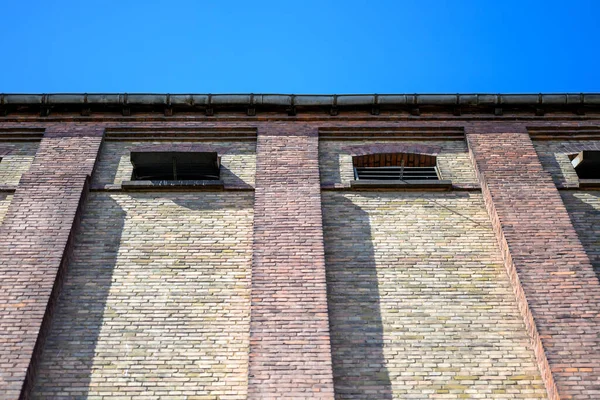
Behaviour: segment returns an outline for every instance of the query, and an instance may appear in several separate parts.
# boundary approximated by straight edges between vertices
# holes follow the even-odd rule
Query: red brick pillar
[[[328,318],[318,157],[318,134],[315,128],[299,125],[273,124],[258,131],[252,281],[249,382],[249,399],[277,399],[282,398],[333,399],[333,383]]]
[[[532,338],[538,363],[551,399],[600,399],[600,285],[559,194],[549,174],[543,170],[527,131],[519,126],[503,125],[486,126],[482,124],[468,129],[467,138],[472,158],[476,166],[488,210],[501,247],[507,270],[529,333]]]
[[[76,221],[87,190],[88,179],[92,172],[102,139],[102,130],[57,129],[46,131],[30,170],[21,179],[0,229],[0,326],[0,399],[27,398],[35,373],[36,362],[43,348],[44,339],[50,323],[53,306],[58,296]]]

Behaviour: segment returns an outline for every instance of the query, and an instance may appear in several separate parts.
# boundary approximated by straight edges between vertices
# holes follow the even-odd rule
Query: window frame
[[[437,164],[437,157],[429,154],[403,153],[386,153],[382,152],[357,156],[352,156],[354,179],[350,182],[350,186],[354,189],[423,189],[448,190],[452,188],[452,182],[449,180],[444,180]],[[382,169],[392,170],[392,175],[396,172],[392,169],[400,169],[400,174],[399,179],[391,179],[387,178],[379,179],[364,179],[359,169],[369,168],[373,170]],[[423,179],[419,179],[412,176],[407,180],[404,174],[406,170],[413,172],[420,168],[427,169],[435,173],[435,178],[430,176]],[[369,166],[365,166],[365,159],[369,160],[367,163],[372,161],[377,164],[381,164],[384,159],[386,164],[395,163],[401,165]],[[408,166],[404,165],[407,159],[414,165]],[[427,164],[434,164],[425,166],[417,165],[421,162]]]
[[[581,188],[600,188],[600,151],[596,150],[582,150],[577,153],[569,154],[570,162],[578,178],[579,186]],[[593,173],[598,175],[593,177],[589,177],[589,168],[593,169]],[[582,169],[586,169],[583,172]]]
[[[125,189],[160,189],[183,188],[212,189],[224,189],[224,183],[221,177],[221,158],[217,152],[195,151],[131,151],[130,158],[133,168],[131,180],[122,182],[121,187]],[[216,165],[217,179],[177,179],[177,154],[184,154],[188,155],[195,154],[202,154],[209,155],[210,161],[203,166],[201,161],[194,165],[197,167],[207,167],[210,173],[210,163],[214,160]],[[161,155],[157,158],[163,157],[161,166],[164,168],[167,164],[163,160],[172,157],[173,173],[171,176],[174,179],[165,179],[161,177],[161,179],[145,179],[139,179],[135,170],[141,166],[132,160],[134,154],[145,154],[150,154],[155,153]],[[146,167],[152,171],[151,161],[145,161]],[[195,166],[188,162],[188,168]],[[157,167],[158,173],[160,177],[161,169]],[[162,176],[169,176],[167,172]]]

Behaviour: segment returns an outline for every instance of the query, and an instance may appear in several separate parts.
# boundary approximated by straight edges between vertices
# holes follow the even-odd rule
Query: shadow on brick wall
[[[600,191],[561,191],[562,198],[580,240],[593,266],[597,277],[600,281]]]
[[[340,183],[343,181],[341,167],[342,169],[342,164],[340,161],[341,154],[333,154],[320,152],[319,155],[320,177],[321,181],[321,185],[332,185],[336,183]],[[351,160],[350,162],[350,168],[351,166]]]
[[[254,187],[254,186],[248,183],[233,172],[225,166],[221,166],[220,172],[221,176],[221,180],[223,180],[227,188],[230,189],[234,188],[237,189],[250,189]]]
[[[380,296],[369,217],[361,208],[342,196],[335,196],[333,202],[324,205],[324,228],[328,297],[335,391],[337,399],[374,399],[383,400],[392,399],[392,389],[383,351],[383,330],[380,307]]]
[[[119,204],[109,196],[103,196],[101,201],[89,201],[81,223],[80,232],[77,236],[74,249],[74,257],[68,269],[51,328],[42,356],[31,398],[86,398],[89,393],[92,373],[96,356],[98,340],[106,313],[114,313],[114,310],[107,309],[106,304],[111,286],[113,273],[117,260],[126,214]],[[114,353],[114,360],[118,360],[119,354]]]
[[[188,239],[163,239],[186,220],[190,224],[201,223],[191,218],[203,214],[196,211],[206,211],[208,216],[213,211],[227,209],[231,211],[248,210],[252,192],[171,192],[92,193],[84,212],[80,230],[75,239],[74,256],[69,266],[50,332],[42,356],[32,397],[49,399],[107,397],[139,391],[141,396],[147,388],[142,383],[152,386],[157,378],[169,380],[173,371],[177,372],[179,360],[161,370],[160,365],[165,361],[152,359],[161,350],[185,352],[194,337],[181,320],[189,315],[179,310],[189,310],[192,296],[186,288],[169,290],[167,294],[173,296],[172,301],[185,300],[175,309],[155,309],[166,302],[165,292],[159,293],[158,286],[169,288],[169,283],[185,277],[186,268],[180,269],[180,257],[165,257],[162,239],[174,241]],[[161,333],[181,329],[182,348],[177,349],[171,338],[162,343]],[[176,322],[160,323],[162,317],[179,312]],[[228,366],[228,359],[217,361],[224,371]],[[207,294],[199,293],[196,300],[206,301]],[[210,217],[209,222],[220,223],[219,219]],[[170,383],[176,385],[177,377]],[[186,252],[176,253],[185,257]],[[149,316],[157,317],[149,322]],[[181,381],[182,386],[191,384]]]

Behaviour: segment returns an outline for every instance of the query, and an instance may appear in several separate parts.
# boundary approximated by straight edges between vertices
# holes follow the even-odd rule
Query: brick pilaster
[[[30,170],[22,177],[0,229],[0,332],[0,399],[26,398],[35,374],[35,369],[50,322],[54,304],[60,291],[63,271],[66,266],[75,225],[87,191],[87,183],[92,172],[102,139],[102,129],[64,128],[57,127],[46,131]]]
[[[318,158],[318,137],[316,128],[298,125],[290,126],[273,124],[259,131],[257,142],[257,160],[253,254],[249,381],[249,399],[303,398],[310,399],[333,399],[333,385],[327,303]]]
[[[600,285],[559,194],[549,174],[543,170],[528,133],[521,127],[494,124],[472,127],[467,130],[467,138],[472,158],[476,166],[487,207],[502,250],[505,263],[520,309],[533,342],[537,359],[550,399],[600,399]]]

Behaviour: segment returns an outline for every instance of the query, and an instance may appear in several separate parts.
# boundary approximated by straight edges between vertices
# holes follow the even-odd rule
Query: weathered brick
[[[562,191],[561,196],[578,235],[593,266],[598,277],[600,278],[600,192],[596,191]],[[581,368],[582,372],[592,372],[593,368]],[[568,275],[573,274],[568,271]]]
[[[86,188],[87,180],[93,169],[102,138],[102,132],[94,129],[82,132],[73,137],[66,128],[61,130],[48,130],[27,173],[23,174],[0,227],[0,274],[3,278],[0,282],[0,363],[2,367],[0,378],[0,398],[16,398],[24,391],[25,397],[29,390],[51,318],[54,302],[59,292],[62,272],[65,268],[72,231]]]
[[[287,125],[273,125],[259,130],[257,145],[257,162],[252,279],[252,301],[250,338],[249,399],[276,399],[280,398],[333,399],[333,390],[326,290],[318,158],[318,138],[316,130],[309,126],[296,126],[291,130]]]
[[[112,392],[137,400],[149,395],[158,398],[206,395],[222,399],[245,399],[247,389],[248,344],[253,200],[253,193],[194,193],[172,192],[125,194],[92,193],[74,247],[74,254],[40,366],[33,398],[56,398],[66,390],[73,397],[113,398]]]
[[[508,124],[491,126],[483,124],[469,128],[467,135],[470,150],[477,169],[487,207],[498,238],[510,278],[529,332],[535,345],[536,355],[550,398],[594,399],[600,395],[600,317],[597,310],[600,305],[600,285],[551,176],[543,169],[527,131],[522,127]],[[591,368],[592,372],[580,372],[579,368]]]
[[[8,151],[7,155],[0,154],[1,161],[0,162],[0,185],[17,185],[21,177],[29,168],[34,158],[40,142],[11,142],[9,141],[0,143],[1,148]]]
[[[473,390],[477,393],[494,392],[494,399],[545,397],[545,391],[521,317],[519,313],[480,193],[376,192],[367,193],[327,192],[323,194],[324,230],[331,332],[336,397],[340,399],[373,399],[435,398],[432,393],[447,394],[444,398],[457,399]]]
[[[93,193],[57,314],[37,383],[36,396],[50,398],[123,398],[142,399],[225,398],[333,398],[333,375],[338,398],[540,398],[546,396],[524,337],[531,334],[545,385],[555,399],[554,380],[563,398],[597,398],[597,364],[596,317],[590,317],[587,325],[564,315],[595,307],[595,298],[588,289],[596,281],[588,260],[598,248],[589,229],[596,215],[589,207],[595,192],[563,192],[561,200],[547,174],[540,174],[540,159],[547,172],[558,154],[560,174],[569,170],[564,157],[578,144],[567,149],[547,149],[536,140],[537,162],[525,130],[530,125],[576,129],[580,125],[597,125],[597,116],[579,117],[556,113],[551,120],[509,113],[491,120],[477,113],[456,118],[423,109],[420,118],[384,109],[378,118],[358,111],[334,117],[313,113],[290,118],[277,113],[262,113],[255,119],[227,111],[212,118],[193,113],[171,117],[142,112],[128,118],[106,112],[82,119],[74,113],[59,113],[47,119],[22,113],[0,118],[3,134],[15,127],[47,128],[35,161],[4,173],[13,176],[0,184],[14,186],[32,163],[13,196],[11,188],[5,188],[0,207],[8,207],[0,241],[6,245],[0,264],[6,267],[2,289],[6,295],[20,290],[21,302],[0,303],[2,327],[9,337],[23,326],[31,328],[18,344],[20,355],[44,339],[43,304],[51,286],[61,286],[55,265],[67,265],[69,244],[88,169],[98,152],[84,153],[97,143],[89,132],[105,128],[131,129],[128,136],[168,127],[173,140],[125,140],[114,137],[105,142],[93,182],[99,192]],[[211,146],[222,154],[225,192],[124,192],[117,184],[131,176],[128,152],[139,146]],[[389,148],[420,148],[436,154],[443,177],[453,180],[455,192],[349,192],[347,185],[351,177],[351,148]],[[19,370],[36,368],[26,354],[14,370],[14,347],[0,354],[0,373],[12,376],[0,398],[15,399],[26,392],[15,388],[32,383]],[[225,133],[228,127],[259,131],[258,155],[253,141],[177,138],[177,129],[187,132],[215,127]],[[317,151],[317,132],[321,127],[372,129],[391,134],[390,140],[322,140]],[[451,143],[442,137],[406,140],[400,137],[405,128],[423,136],[445,127],[481,141],[473,164],[459,133]],[[482,213],[480,186],[519,302],[510,299],[497,250],[491,249],[490,223]],[[184,287],[210,311],[208,320],[187,306],[187,296],[177,296],[162,304],[148,292],[162,293],[170,287]],[[87,261],[114,257],[113,273],[107,289],[99,277],[111,263],[92,269]],[[218,274],[233,256],[241,272],[233,282]],[[194,243],[200,251],[186,251],[177,243],[214,234],[217,241]],[[356,243],[368,243],[370,235],[375,274]],[[252,296],[241,271],[252,256]],[[256,219],[250,234],[251,200],[253,186],[257,186]],[[211,197],[224,208],[206,213],[204,200]],[[322,217],[318,165],[324,190],[344,190],[325,193]],[[361,346],[348,340],[367,337],[381,338]],[[246,315],[232,328],[223,317]],[[367,377],[363,382],[350,382],[347,371]],[[345,255],[349,260],[328,262],[351,244]],[[242,231],[228,229],[230,212]],[[428,235],[419,231],[419,224],[440,230]],[[4,138],[0,150],[19,146],[26,142],[7,143]],[[220,296],[241,301],[225,308]],[[571,362],[584,352],[592,363]],[[353,293],[343,289],[346,282],[362,289]],[[515,304],[519,306],[527,327],[515,315]],[[564,186],[574,189],[573,170]],[[137,295],[153,304],[151,310],[137,300]],[[408,311],[400,307],[416,300],[421,301]],[[175,279],[198,271],[197,279]],[[377,291],[363,288],[377,279]],[[187,320],[205,322],[184,329]],[[374,363],[360,363],[361,351]],[[326,296],[325,255],[330,294]],[[233,255],[243,248],[247,259]],[[146,276],[149,264],[158,274]],[[379,319],[382,329],[367,324]],[[223,289],[214,293],[204,290],[214,286]],[[590,138],[580,145],[597,146]],[[242,338],[229,344],[219,339]],[[342,226],[358,230],[340,233]],[[190,213],[173,213],[190,206]],[[369,224],[356,223],[357,214]],[[165,373],[152,377],[152,368]],[[467,218],[479,224],[471,229]],[[323,251],[323,216],[326,236]],[[438,354],[449,361],[439,364]],[[246,244],[228,238],[244,238]],[[203,218],[206,226],[193,223]]]
[[[0,224],[1,224],[8,209],[9,205],[11,202],[13,197],[12,193],[0,193]]]

